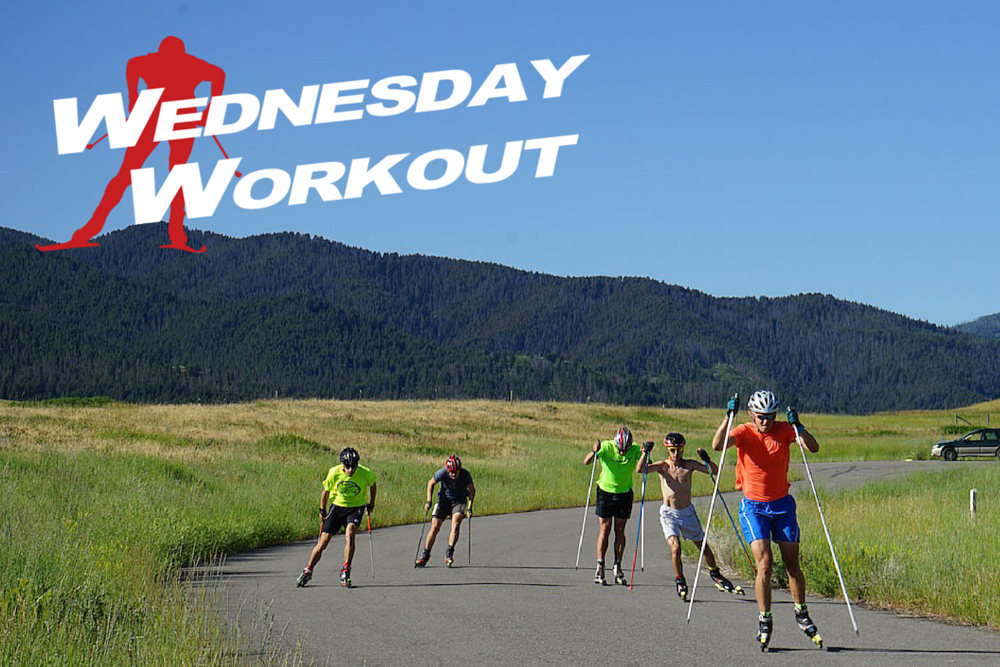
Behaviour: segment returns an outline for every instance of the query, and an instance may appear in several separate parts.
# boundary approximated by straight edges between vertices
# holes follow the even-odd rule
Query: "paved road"
[[[844,602],[812,597],[807,602],[829,650],[817,650],[795,626],[791,601],[786,591],[774,591],[775,632],[770,654],[761,654],[754,644],[756,609],[751,582],[742,582],[749,596],[741,598],[718,592],[703,575],[690,624],[685,623],[687,608],[676,596],[665,544],[653,522],[647,525],[645,571],[636,571],[634,590],[591,583],[596,520],[589,519],[580,570],[573,569],[583,512],[581,508],[473,519],[473,564],[469,565],[464,534],[454,569],[443,567],[444,530],[427,569],[412,568],[420,528],[414,525],[374,530],[375,580],[371,577],[367,534],[359,538],[354,570],[355,589],[345,590],[338,583],[340,540],[333,542],[309,587],[297,589],[294,582],[313,546],[311,541],[229,557],[222,569],[231,612],[261,604],[268,606],[276,628],[291,643],[297,641],[321,665],[648,665],[657,662],[676,662],[693,667],[735,665],[996,665],[1000,664],[1000,633],[855,608],[861,636],[854,635]],[[846,485],[941,466],[941,462],[812,463],[820,494]],[[631,520],[627,553],[631,558],[636,522]],[[944,465],[996,465],[991,462],[961,462]],[[690,584],[695,563],[686,564]]]

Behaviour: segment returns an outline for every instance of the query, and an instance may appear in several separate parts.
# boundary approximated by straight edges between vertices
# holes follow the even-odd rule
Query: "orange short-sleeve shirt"
[[[736,489],[742,489],[748,499],[758,501],[775,501],[787,495],[790,487],[787,474],[790,456],[789,445],[795,441],[795,430],[788,422],[776,422],[767,434],[759,433],[751,422],[735,427],[730,433],[730,444],[737,448]]]

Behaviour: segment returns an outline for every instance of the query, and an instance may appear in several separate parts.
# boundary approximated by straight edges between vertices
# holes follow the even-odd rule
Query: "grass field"
[[[296,662],[296,656],[278,656],[267,646],[248,646],[267,619],[251,612],[242,622],[255,628],[228,627],[213,614],[213,602],[180,583],[182,568],[232,552],[315,536],[320,482],[342,446],[354,446],[378,476],[379,496],[376,526],[420,521],[426,481],[450,453],[458,453],[476,478],[478,512],[489,514],[582,504],[589,472],[581,460],[596,437],[609,438],[621,423],[630,426],[638,439],[661,442],[666,431],[683,431],[691,449],[706,445],[723,417],[723,410],[674,410],[597,405],[523,403],[282,401],[216,406],[140,406],[93,400],[27,404],[0,402],[0,535],[0,664],[244,664],[249,653],[266,664]],[[945,476],[933,484],[885,486],[823,501],[827,517],[845,550],[840,556],[857,595],[875,604],[933,613],[997,628],[997,596],[984,600],[975,590],[998,590],[996,579],[972,579],[968,593],[953,588],[969,580],[951,576],[947,592],[934,594],[944,574],[1000,549],[995,505],[987,505],[974,529],[953,540],[955,516],[924,510],[945,494],[968,493],[966,478],[951,483]],[[858,417],[803,414],[803,420],[822,444],[815,461],[926,458],[929,448],[954,422],[954,412],[912,412]],[[1000,401],[960,410],[971,423],[984,424],[987,414],[1000,415]],[[824,571],[825,542],[815,540],[818,551],[804,551],[807,571]],[[878,516],[913,516],[909,522],[859,521],[862,510]],[[997,467],[985,466],[981,486],[997,490]],[[697,475],[696,494],[711,493],[710,478]],[[809,581],[810,589],[833,595],[828,580]],[[822,532],[803,511],[803,530]],[[731,459],[721,486],[732,488]],[[649,485],[648,498],[659,498],[657,485]],[[517,480],[518,494],[508,494],[511,480]]]

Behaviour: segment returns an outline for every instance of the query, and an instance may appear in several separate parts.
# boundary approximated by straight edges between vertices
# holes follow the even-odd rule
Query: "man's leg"
[[[713,553],[710,547],[706,545],[704,548],[704,560],[709,570],[715,570],[717,566],[717,563]],[[701,552],[703,541],[697,540],[692,541]]]
[[[458,544],[460,533],[460,526],[464,518],[464,514],[461,512],[457,512],[452,515],[451,531],[450,535],[449,546],[453,547]]]
[[[805,580],[799,564],[799,544],[790,542],[777,542],[789,580],[789,586],[793,600],[796,604],[801,605],[805,603]]]
[[[613,518],[609,517],[599,517],[600,527],[597,542],[597,558],[599,562],[604,562],[608,544],[608,540],[612,526]]]
[[[65,243],[39,248],[45,250],[93,246],[91,239],[101,232],[111,211],[121,200],[125,191],[131,184],[131,171],[142,167],[145,161],[157,145],[153,140],[156,125],[151,118],[150,124],[135,145],[127,149],[120,169],[106,187],[100,203],[88,222],[74,233],[71,240]]]
[[[331,533],[322,532],[317,543],[312,551],[310,558],[306,566],[308,570],[312,570],[322,557],[322,553],[327,547],[333,536]]]
[[[187,245],[188,239],[183,225],[185,214],[185,202],[183,190],[179,189],[171,203],[168,230],[171,243],[167,246],[160,246],[188,250],[194,250]],[[190,156],[194,143],[194,138],[170,141],[169,167],[171,171],[177,165],[185,164]]]
[[[615,542],[614,549],[615,561],[620,563],[624,554],[626,543],[626,535],[625,537],[626,526],[628,519],[617,517],[614,519],[615,537]]]
[[[344,560],[345,566],[349,567],[352,561],[355,549],[355,535],[358,527],[352,522],[348,522],[346,529],[345,537]]]
[[[425,543],[424,550],[429,553],[432,549],[438,534],[443,524],[443,520],[432,516],[430,528]]]
[[[673,535],[666,539],[671,552],[671,559],[676,578],[684,578],[681,543],[678,537]]]
[[[760,539],[752,542],[750,546],[756,563],[757,574],[755,581],[755,589],[759,606],[761,613],[770,612],[771,606],[772,553],[770,540]]]

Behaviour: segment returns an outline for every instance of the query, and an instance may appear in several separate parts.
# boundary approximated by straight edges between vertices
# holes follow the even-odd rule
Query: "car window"
[[[988,432],[984,434],[984,440],[996,441],[1000,439],[1000,435],[996,432]]]

